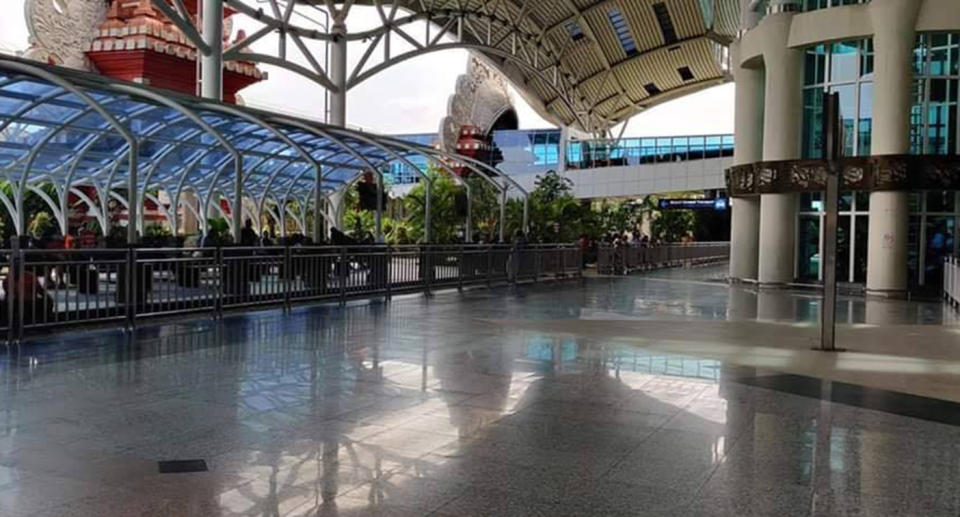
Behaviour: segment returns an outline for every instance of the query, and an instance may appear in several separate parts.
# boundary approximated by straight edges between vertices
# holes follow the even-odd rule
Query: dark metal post
[[[392,263],[392,247],[388,244],[385,250],[385,257],[386,263],[384,279],[385,283],[385,301],[390,301],[392,298],[392,281],[391,277]]]
[[[465,260],[465,250],[466,246],[460,244],[459,248],[458,271],[458,291],[462,291],[463,287],[463,280]]]
[[[282,267],[283,271],[282,280],[283,278],[284,290],[283,296],[284,302],[284,310],[288,312],[291,308],[291,292],[293,288],[293,283],[294,279],[293,272],[291,250],[289,243],[286,243],[284,249],[284,258]]]
[[[122,286],[127,294],[126,303],[127,330],[131,332],[135,331],[136,306],[138,293],[137,284],[139,277],[136,265],[136,250],[135,246],[131,245],[127,249],[127,273],[125,277],[126,286]],[[132,220],[129,224],[135,224]]]
[[[488,248],[486,269],[486,273],[487,287],[490,287],[492,283],[493,261],[494,248],[491,244]]]
[[[346,304],[346,294],[347,284],[349,277],[349,267],[347,249],[346,247],[341,247],[340,260],[340,305],[342,306]]]
[[[827,351],[838,351],[835,345],[836,283],[836,265],[839,185],[839,160],[842,156],[843,140],[838,93],[825,93],[823,99],[823,119],[824,157],[827,163],[825,203],[823,265],[823,296],[821,312],[821,341],[818,350]]]
[[[226,270],[224,262],[222,247],[218,246],[214,250],[215,270],[216,268],[218,278],[215,303],[215,319],[220,320],[223,316],[224,285],[226,281]]]
[[[20,302],[13,299],[14,293],[16,293],[18,300],[23,293],[17,293],[19,285],[23,283],[20,278],[22,274],[19,269],[22,262],[20,255],[20,236],[12,236],[11,241],[10,260],[8,274],[8,291],[6,294],[8,310],[8,336],[7,340],[8,344],[18,344],[20,336],[22,335],[23,318],[22,309],[18,313],[15,308]]]

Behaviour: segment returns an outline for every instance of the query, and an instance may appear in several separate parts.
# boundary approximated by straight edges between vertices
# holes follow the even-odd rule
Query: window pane
[[[802,145],[802,157],[806,159],[816,159],[822,157],[822,103],[823,91],[817,88],[804,90],[803,138]]]
[[[857,129],[855,125],[857,108],[855,96],[855,85],[844,85],[831,88],[831,92],[839,93],[840,101],[840,109],[844,139],[844,156],[855,156],[854,140]]]
[[[855,81],[859,75],[859,71],[858,42],[853,42],[841,42],[832,44],[831,49],[831,67],[830,78],[832,82],[845,81]]]
[[[955,193],[952,191],[929,191],[927,194],[927,212],[954,212],[954,197]]]
[[[821,84],[825,81],[826,51],[824,45],[818,45],[807,50],[805,56],[805,85],[812,85]]]
[[[871,154],[872,120],[873,94],[873,83],[867,82],[860,85],[858,130],[858,156],[867,156]]]

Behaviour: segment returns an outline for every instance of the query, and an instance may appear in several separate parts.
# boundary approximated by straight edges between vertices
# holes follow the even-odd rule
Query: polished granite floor
[[[224,516],[628,516],[762,515],[955,516],[960,512],[960,426],[960,405],[763,367],[727,355],[725,359],[671,353],[623,335],[623,325],[668,321],[681,330],[707,324],[775,321],[784,335],[815,320],[817,299],[808,292],[767,294],[729,288],[713,280],[723,269],[706,268],[508,289],[398,298],[389,304],[367,303],[241,315],[218,323],[200,320],[140,329],[134,340],[109,332],[80,332],[41,340],[0,355],[0,517]],[[953,313],[936,303],[890,302],[881,311],[892,325],[952,329]],[[843,299],[840,320],[867,327],[870,310],[862,300]],[[157,461],[204,459],[207,472],[159,474]],[[596,330],[579,332],[575,324],[620,323],[616,336],[598,339]]]

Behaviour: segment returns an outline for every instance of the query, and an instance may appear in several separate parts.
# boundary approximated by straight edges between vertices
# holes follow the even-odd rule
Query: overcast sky
[[[448,97],[453,93],[457,76],[466,71],[468,53],[464,50],[447,50],[411,59],[389,68],[348,92],[347,116],[348,124],[383,133],[437,132],[441,118],[446,114]],[[636,116],[629,123],[625,135],[636,136],[729,133],[733,132],[733,86],[729,84],[710,89],[658,106]],[[242,91],[241,95],[252,105],[318,119],[324,118],[323,88],[296,74],[275,67],[260,65],[270,73],[270,79]],[[2,0],[10,15],[0,16],[0,50],[23,50],[27,45],[28,33],[22,12],[23,0]],[[521,128],[543,128],[551,126],[528,106],[520,95],[513,92]],[[348,18],[348,30],[355,31],[371,28],[380,18],[371,8],[355,7]],[[253,45],[256,51],[269,52],[277,46],[276,38],[265,38]],[[249,34],[257,30],[259,24],[244,18],[239,19],[234,30],[243,29]],[[409,44],[395,37],[391,43],[394,54],[407,49]],[[359,61],[364,49],[351,46],[349,57],[351,65]],[[411,24],[405,27],[411,34],[422,35],[423,25]],[[301,60],[302,56],[291,43],[288,51],[293,59]],[[321,61],[323,53],[321,46],[310,46]],[[379,48],[369,63],[374,65],[383,54]],[[310,23],[302,18],[297,23],[305,25]],[[314,13],[303,12],[318,20]]]

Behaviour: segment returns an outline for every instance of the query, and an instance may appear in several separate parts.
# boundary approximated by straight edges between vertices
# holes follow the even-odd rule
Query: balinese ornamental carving
[[[26,21],[29,34],[29,46],[23,56],[27,58],[51,64],[92,72],[93,67],[83,51],[92,41],[96,35],[100,25],[105,19],[108,3],[104,0],[26,0],[25,9]]]

